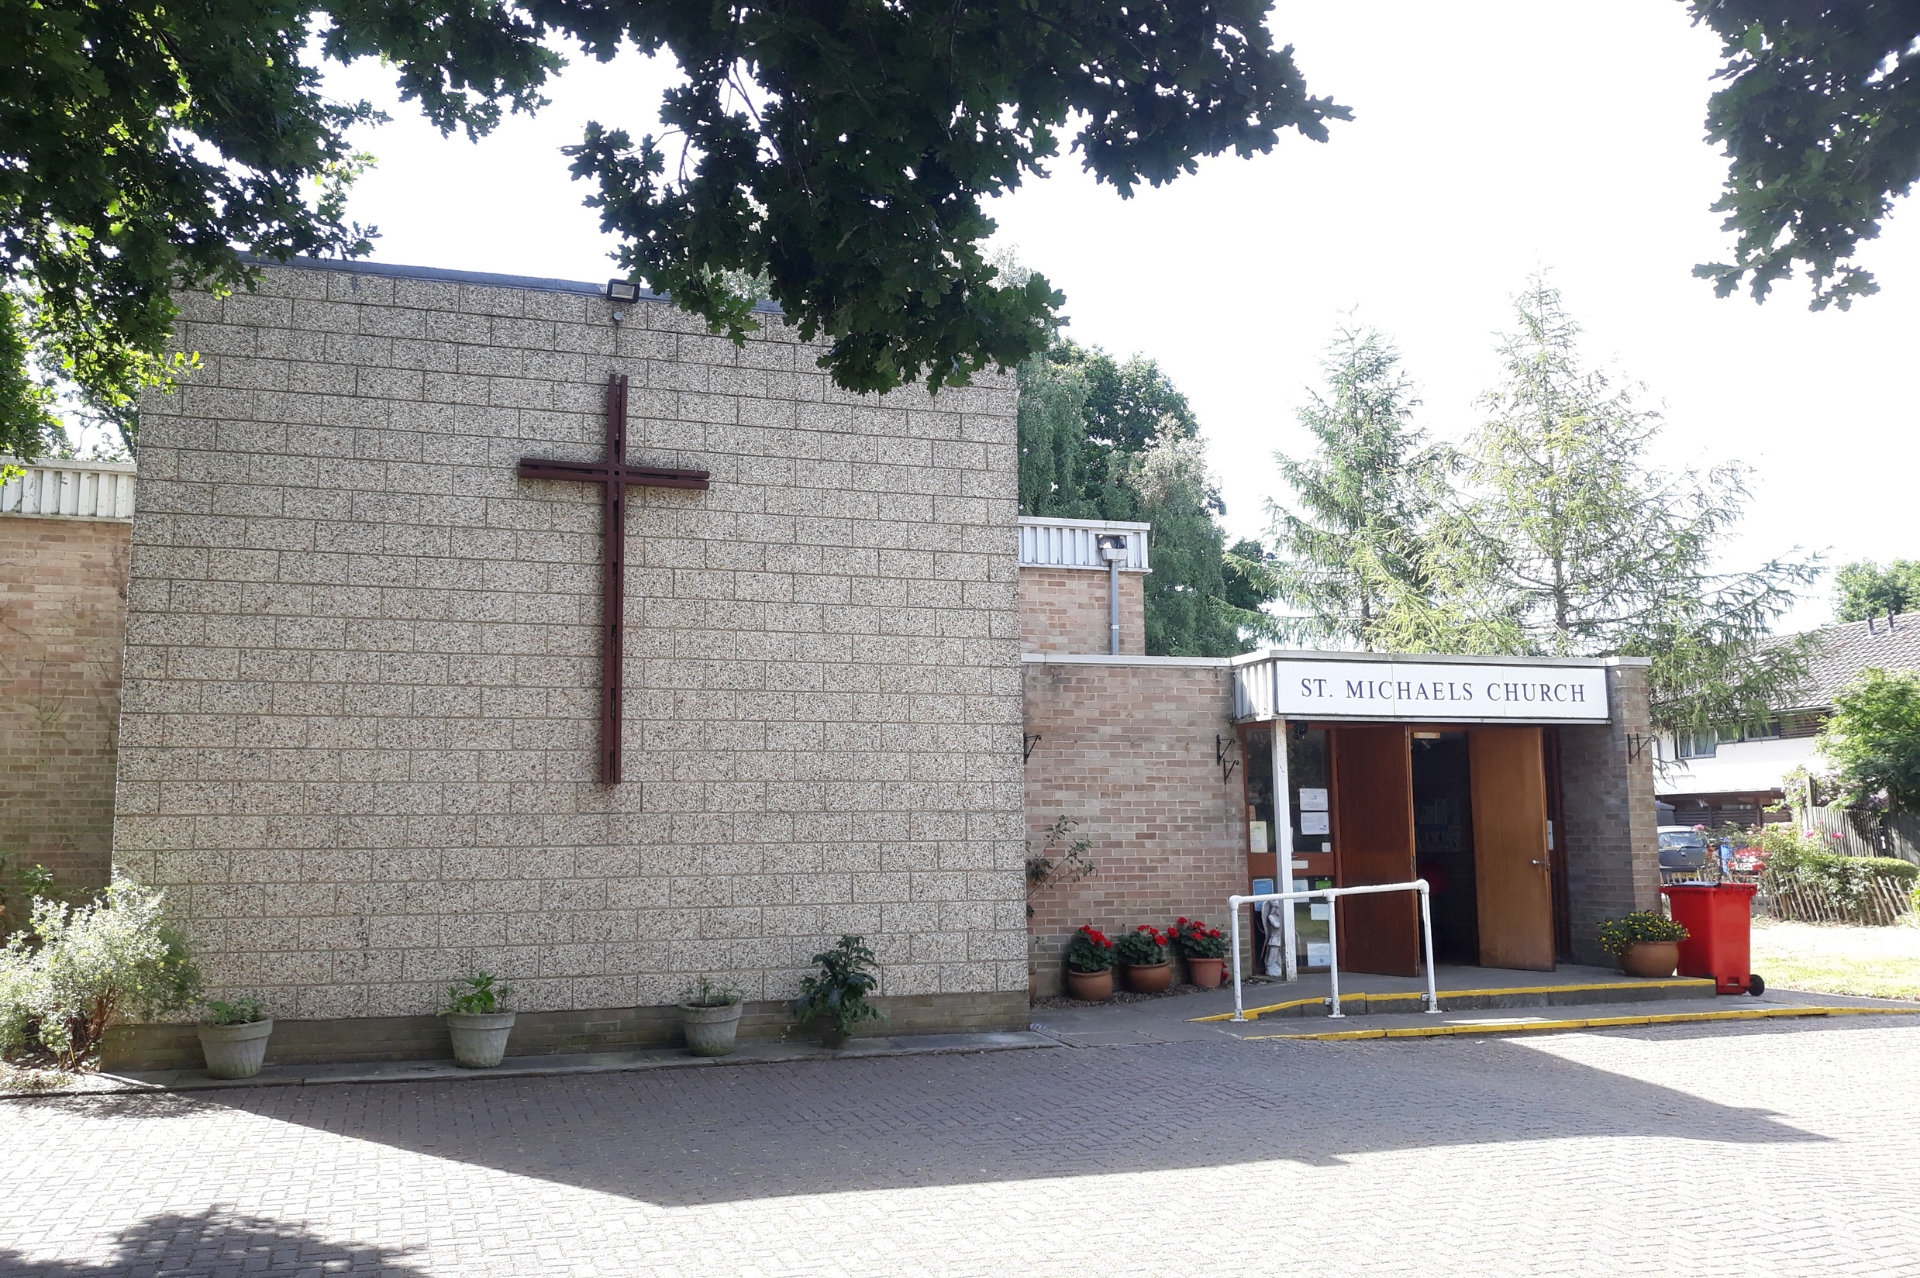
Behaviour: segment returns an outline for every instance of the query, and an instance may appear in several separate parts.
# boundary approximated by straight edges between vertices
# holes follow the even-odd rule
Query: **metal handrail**
[[[1417,891],[1419,895],[1427,982],[1425,1011],[1429,1014],[1439,1014],[1436,991],[1430,913],[1430,890],[1426,879],[1417,879],[1410,882],[1246,895],[1232,895],[1228,898],[1234,978],[1234,1022],[1244,1022],[1239,911],[1240,906],[1270,901],[1292,901],[1325,898],[1331,904],[1337,897],[1398,891]],[[1329,927],[1331,1004],[1330,1019],[1345,1018],[1340,1006],[1337,942],[1337,910],[1329,909]]]

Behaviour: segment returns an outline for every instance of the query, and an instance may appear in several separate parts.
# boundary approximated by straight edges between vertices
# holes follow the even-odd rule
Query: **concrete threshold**
[[[217,1080],[202,1070],[148,1071],[91,1074],[58,1091],[14,1094],[31,1097],[230,1090],[235,1088],[306,1086],[357,1083],[409,1083],[562,1076],[622,1072],[985,1052],[1058,1047],[1054,1038],[1028,1031],[988,1033],[880,1036],[852,1038],[843,1048],[830,1050],[810,1042],[742,1042],[726,1057],[696,1057],[679,1048],[516,1057],[507,1057],[498,1068],[478,1069],[460,1068],[450,1060],[370,1062],[269,1066],[250,1079]]]

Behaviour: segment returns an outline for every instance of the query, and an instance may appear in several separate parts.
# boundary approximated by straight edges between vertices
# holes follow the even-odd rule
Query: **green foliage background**
[[[1145,577],[1145,651],[1151,655],[1225,656],[1249,650],[1258,637],[1272,633],[1272,620],[1259,609],[1273,594],[1269,560],[1257,542],[1243,541],[1228,549],[1219,519],[1226,511],[1207,468],[1198,423],[1186,398],[1153,360],[1138,355],[1123,362],[1104,352],[1061,339],[1044,355],[1029,359],[1019,370],[1019,473],[1021,514],[1151,523],[1151,572]]]
[[[1893,559],[1884,567],[1870,561],[1857,561],[1843,566],[1835,572],[1836,621],[1851,622],[1920,610],[1920,560]]]
[[[1850,808],[1870,804],[1881,794],[1892,807],[1908,812],[1920,812],[1920,672],[1871,669],[1835,696],[1833,712],[1819,739],[1820,752],[1834,765],[1836,781],[1841,791],[1840,806]]]

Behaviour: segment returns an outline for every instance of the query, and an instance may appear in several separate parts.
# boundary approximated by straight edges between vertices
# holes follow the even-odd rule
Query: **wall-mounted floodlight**
[[[630,280],[613,279],[608,281],[605,287],[605,294],[611,301],[628,303],[637,301],[640,295],[640,287]]]
[[[1102,534],[1097,537],[1097,545],[1103,562],[1112,563],[1124,561],[1127,553],[1127,536],[1116,534]]]

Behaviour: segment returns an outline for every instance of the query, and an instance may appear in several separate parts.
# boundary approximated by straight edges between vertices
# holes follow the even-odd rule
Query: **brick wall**
[[[1063,982],[1063,946],[1074,928],[1089,922],[1111,935],[1142,923],[1164,926],[1183,914],[1226,924],[1225,898],[1246,888],[1245,827],[1240,774],[1224,782],[1215,759],[1215,735],[1230,736],[1230,673],[1224,665],[1148,658],[1131,663],[1025,662],[1027,732],[1041,735],[1026,763],[1027,836],[1037,852],[1046,829],[1063,815],[1077,822],[1071,838],[1090,837],[1095,873],[1084,880],[1033,894],[1030,945],[1038,993],[1057,994]]]
[[[130,525],[118,520],[0,516],[0,853],[13,853],[23,865],[43,864],[62,882],[93,886],[108,881],[113,817],[115,735],[118,723]]]
[[[727,974],[758,1000],[789,995],[810,954],[841,931],[866,934],[882,958],[884,994],[957,998],[1024,988],[1013,382],[862,397],[839,392],[777,319],[740,349],[664,303],[641,301],[618,328],[598,296],[344,270],[271,269],[259,293],[186,297],[178,340],[206,363],[181,393],[146,405],[134,550],[116,852],[127,872],[169,889],[219,996],[256,992],[283,1019],[385,1018],[432,1011],[450,979],[479,968],[503,974],[527,1012],[664,1004],[696,973]],[[517,480],[517,457],[600,458],[604,380],[611,369],[631,376],[630,458],[712,471],[711,492],[633,490],[628,518],[625,785],[596,784],[600,494],[583,484]]]
[[[1098,654],[1110,652],[1110,621],[1107,572],[1083,569],[1024,567],[1018,571],[1018,598],[1023,652]],[[1144,573],[1119,573],[1120,591],[1121,652],[1124,656],[1144,654]]]
[[[1651,735],[1645,665],[1617,665],[1608,669],[1610,723],[1559,729],[1571,930],[1576,962],[1610,967],[1616,961],[1598,948],[1597,929],[1601,921],[1635,910],[1658,909],[1660,900],[1655,802],[1650,744],[1631,762],[1627,758],[1629,734],[1644,742]]]

